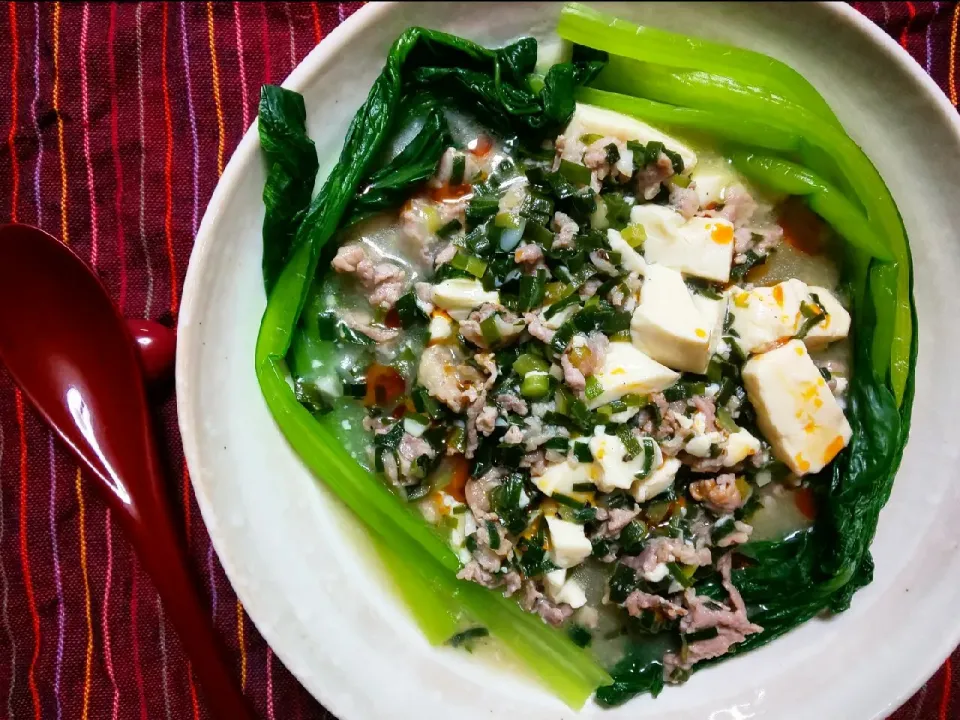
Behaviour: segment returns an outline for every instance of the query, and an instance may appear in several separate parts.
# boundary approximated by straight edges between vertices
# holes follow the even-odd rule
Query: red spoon
[[[137,347],[128,327],[97,278],[75,254],[49,234],[31,226],[12,224],[0,227],[0,359],[39,412],[84,463],[132,543],[145,570],[150,575],[205,692],[206,703],[215,718],[226,720],[250,720],[251,714],[228,669],[225,656],[187,570],[186,558],[174,530],[154,440]],[[161,334],[154,338],[162,356],[165,340]]]

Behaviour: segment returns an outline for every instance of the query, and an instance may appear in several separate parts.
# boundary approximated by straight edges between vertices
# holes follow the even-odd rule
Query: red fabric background
[[[61,237],[94,266],[127,316],[173,319],[198,222],[223,166],[255,115],[260,83],[281,81],[308,51],[361,3],[217,3],[172,4],[5,4],[0,7],[0,80],[8,89],[0,105],[0,219],[36,224]],[[174,633],[165,620],[154,591],[99,499],[92,494],[74,463],[20,397],[5,372],[0,369],[0,718],[23,720],[104,719],[174,720],[207,716]],[[168,395],[159,404],[162,444],[193,564],[218,631],[231,650],[235,671],[259,716],[285,719],[330,717],[286,671],[245,616],[216,559],[190,489],[179,442],[173,398]],[[956,104],[955,45],[959,10],[951,3],[885,2],[856,6],[907,48]],[[950,660],[894,718],[960,718]]]

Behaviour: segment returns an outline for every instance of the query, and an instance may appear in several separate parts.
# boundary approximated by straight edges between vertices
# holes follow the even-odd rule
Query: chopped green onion
[[[547,228],[542,225],[536,223],[528,222],[525,227],[524,233],[524,237],[538,245],[546,247],[551,245],[555,235]]]
[[[495,216],[494,225],[497,227],[505,229],[515,229],[520,228],[521,219],[518,216],[508,212],[500,212]]]
[[[596,133],[587,133],[580,136],[580,141],[585,145],[589,145],[603,138],[604,136],[600,134]]]
[[[521,383],[520,392],[523,397],[530,399],[538,399],[547,395],[550,388],[550,375],[545,372],[534,371],[525,375]]]
[[[544,316],[547,320],[553,317],[565,308],[571,306],[579,301],[579,296],[571,290],[570,294],[567,295],[549,305],[544,311]]]
[[[803,339],[815,326],[826,318],[827,314],[819,298],[816,294],[811,294],[811,298],[814,303],[801,302],[800,307],[800,311],[805,319],[795,336],[796,339]]]
[[[462,229],[463,226],[459,219],[454,218],[441,227],[436,233],[438,237],[445,238]]]
[[[717,426],[729,433],[736,433],[739,429],[729,410],[725,407],[718,407],[716,411],[716,422]]]
[[[543,300],[545,295],[546,283],[546,270],[540,267],[534,275],[525,275],[520,278],[519,301],[519,307],[521,311],[527,311],[539,306]]]
[[[594,461],[594,457],[588,443],[580,441],[582,442],[573,442],[573,453],[578,462],[585,463],[590,463]]]
[[[415,295],[411,292],[409,292],[399,298],[395,305],[400,324],[406,329],[416,324],[427,320],[427,316],[417,303]]]
[[[647,506],[645,510],[645,515],[649,522],[655,525],[659,524],[665,519],[671,508],[672,503],[669,501],[659,501],[661,502],[652,503]]]
[[[667,568],[672,578],[685,589],[692,584],[694,575],[697,569],[696,565],[681,565],[677,563],[668,563]]]
[[[452,647],[457,648],[462,646],[469,651],[472,650],[472,641],[489,636],[489,630],[484,627],[469,628],[451,637],[446,643]]]
[[[633,223],[624,228],[620,234],[630,247],[634,249],[643,245],[647,237],[645,229],[643,225],[639,223]]]
[[[733,532],[735,528],[735,519],[731,514],[723,517],[714,524],[711,531],[711,539],[713,543],[716,543]]]
[[[450,264],[456,269],[464,271],[477,278],[481,278],[485,273],[488,265],[487,262],[477,257],[464,252],[459,249]]]
[[[603,394],[604,390],[603,386],[595,376],[591,375],[586,379],[585,396],[588,400],[593,400],[599,397]]]
[[[456,153],[453,158],[450,181],[450,185],[455,186],[462,184],[464,179],[466,160],[465,154],[460,153]]]
[[[578,492],[590,492],[595,490],[595,485],[590,482],[581,482],[579,483],[574,483],[572,486],[573,491]]]
[[[646,436],[640,439],[644,459],[641,469],[634,476],[640,479],[644,479],[648,477],[654,469],[654,462],[656,458],[656,442],[651,438]]]
[[[500,546],[500,535],[496,525],[493,521],[487,519],[486,524],[488,535],[488,542],[491,549],[496,551]]]
[[[676,174],[670,179],[673,184],[682,188],[688,188],[692,180],[687,176]]]
[[[551,498],[562,505],[576,509],[581,509],[585,507],[585,504],[570,497],[564,494],[558,493],[552,493]]]
[[[524,353],[515,360],[512,366],[513,370],[519,375],[524,376],[534,371],[542,373],[546,373],[549,369],[549,363],[539,356],[528,353]]]
[[[569,449],[569,439],[562,437],[554,437],[546,441],[542,446],[546,450],[553,450],[563,452],[567,452]],[[590,486],[588,489],[592,489],[593,485],[590,483],[585,483]],[[576,483],[572,488],[577,491]]]
[[[582,165],[561,159],[559,169],[560,175],[571,183],[578,185],[589,185],[591,181],[591,170]]]
[[[480,329],[484,339],[488,345],[492,346],[497,344],[503,339],[497,323],[497,314],[495,313],[481,321],[480,325]]]

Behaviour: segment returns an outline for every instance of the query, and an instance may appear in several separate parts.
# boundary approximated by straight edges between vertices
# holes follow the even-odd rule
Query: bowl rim
[[[202,433],[195,393],[188,374],[189,358],[194,356],[202,338],[194,317],[194,310],[203,294],[200,276],[215,243],[222,207],[235,190],[248,163],[254,161],[259,148],[258,121],[255,117],[225,166],[208,203],[194,241],[183,286],[177,330],[178,339],[176,355],[175,384],[178,421],[184,455],[199,508],[211,542],[227,578],[245,608],[249,607],[244,599],[251,593],[241,559],[232,555],[228,538],[218,532],[213,499],[191,468],[199,468],[201,452],[199,438]],[[846,3],[816,0],[820,11],[832,14],[836,22],[846,24],[869,40],[906,73],[933,104],[960,145],[960,114],[940,87],[911,54],[871,20]],[[301,92],[326,63],[362,35],[365,29],[404,3],[394,0],[365,5],[341,23],[307,54],[280,85],[285,88]],[[898,708],[927,683],[960,643],[960,626],[947,626],[924,658],[914,659],[912,677],[879,712],[886,714]],[[274,652],[309,694],[314,695],[286,657],[287,649],[273,645],[270,638],[280,636],[272,624],[262,625],[248,610],[248,617]],[[314,698],[332,713],[339,703],[324,692],[318,692]]]

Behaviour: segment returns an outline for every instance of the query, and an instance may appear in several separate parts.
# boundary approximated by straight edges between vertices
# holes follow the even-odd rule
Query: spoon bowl
[[[232,678],[218,642],[189,575],[183,551],[176,535],[159,464],[143,377],[144,368],[156,374],[159,367],[142,367],[134,337],[98,279],[73,252],[51,235],[25,224],[0,225],[0,353],[0,359],[41,415],[88,468],[97,488],[122,526],[157,589],[201,683],[213,717],[240,720],[252,717]],[[173,352],[162,345],[172,341],[161,336],[152,338],[160,347],[159,357]],[[135,324],[134,330],[140,337],[144,328]]]

